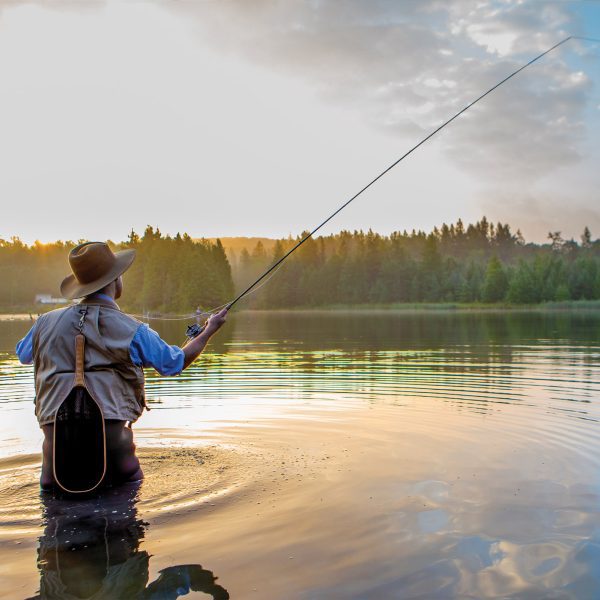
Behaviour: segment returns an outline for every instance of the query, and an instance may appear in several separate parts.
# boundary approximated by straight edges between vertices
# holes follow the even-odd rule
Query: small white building
[[[66,299],[58,297],[54,297],[50,294],[37,294],[35,297],[35,304],[63,304],[68,303]]]

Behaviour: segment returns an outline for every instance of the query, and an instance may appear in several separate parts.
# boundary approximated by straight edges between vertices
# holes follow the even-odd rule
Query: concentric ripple
[[[249,484],[250,470],[248,466],[248,456],[234,450],[207,446],[199,447],[164,447],[140,448],[138,454],[146,472],[145,478],[137,495],[137,506],[147,520],[160,514],[180,511],[204,504],[222,500],[232,493],[238,493]],[[0,460],[0,525],[2,537],[15,537],[32,535],[38,532],[41,522],[43,500],[40,496],[39,485],[40,455],[22,455]]]

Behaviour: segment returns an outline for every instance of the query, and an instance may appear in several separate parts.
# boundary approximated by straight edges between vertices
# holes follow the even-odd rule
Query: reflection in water
[[[39,538],[38,565],[40,572],[40,589],[36,599],[58,600],[100,598],[143,600],[148,599],[174,600],[193,591],[203,592],[216,600],[229,599],[229,593],[218,584],[214,575],[197,564],[179,565],[163,569],[157,579],[148,584],[150,555],[139,547],[148,524],[137,517],[136,498],[140,484],[135,483],[105,491],[97,496],[87,499],[72,499],[56,497],[50,494],[42,494],[44,529],[43,535]]]
[[[45,500],[46,528],[40,541],[41,597],[169,598],[194,589],[224,594],[211,573],[189,563],[209,554],[227,574],[227,587],[233,597],[288,598],[599,598],[600,582],[600,344],[600,313],[236,313],[202,359],[178,378],[164,378],[149,372],[147,391],[152,409],[135,427],[147,477],[139,504],[131,499],[109,508]],[[19,366],[11,349],[30,323],[0,324],[0,398],[0,536],[0,580],[12,591],[24,582],[30,595],[38,584],[31,545],[39,537],[37,475],[40,442],[33,415],[32,369]],[[167,568],[149,584],[148,553],[160,548],[152,573],[164,557],[183,566]],[[170,342],[181,342],[182,323],[152,323]]]
[[[226,327],[212,340],[210,346],[215,352],[222,353],[234,350],[240,345],[274,344],[280,349],[303,348],[309,350],[324,350],[338,348],[355,348],[367,350],[418,348],[436,349],[449,346],[494,347],[499,351],[509,350],[512,345],[548,340],[564,343],[576,341],[583,346],[595,345],[600,337],[600,314],[596,311],[508,311],[504,312],[484,311],[455,312],[451,311],[424,311],[412,313],[381,310],[360,312],[343,311],[287,312],[283,311],[233,312]],[[0,353],[14,354],[15,345],[31,326],[28,320],[0,320]],[[186,322],[153,320],[149,323],[170,343],[181,344],[185,336]]]

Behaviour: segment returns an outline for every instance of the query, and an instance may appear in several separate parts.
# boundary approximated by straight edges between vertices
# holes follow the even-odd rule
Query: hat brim
[[[66,277],[62,282],[60,288],[62,297],[69,299],[75,299],[83,297],[96,292],[115,280],[129,268],[135,259],[136,250],[131,249],[120,251],[115,253],[116,260],[111,270],[95,281],[83,284],[79,282],[73,274]]]

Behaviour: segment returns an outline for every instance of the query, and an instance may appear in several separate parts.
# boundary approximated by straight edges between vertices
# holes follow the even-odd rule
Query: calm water
[[[373,313],[240,313],[230,320],[200,361],[180,377],[167,379],[148,372],[147,387],[151,407],[134,428],[147,479],[140,486],[109,491],[101,498],[76,503],[40,497],[36,481],[41,437],[33,415],[32,370],[17,363],[12,348],[30,325],[27,321],[0,321],[0,597],[13,598],[212,598],[600,598],[600,313],[401,314]],[[182,323],[152,323],[172,343],[182,342]]]

